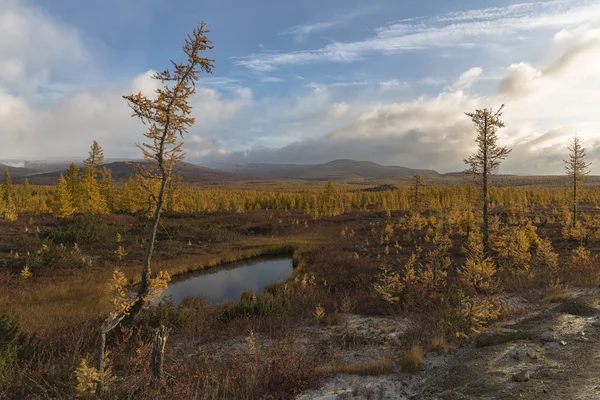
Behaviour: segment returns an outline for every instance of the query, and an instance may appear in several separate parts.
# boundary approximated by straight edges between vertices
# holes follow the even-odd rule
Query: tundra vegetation
[[[319,385],[326,376],[340,372],[381,375],[396,369],[411,372],[421,370],[425,351],[444,352],[449,345],[459,344],[482,332],[491,323],[507,316],[506,297],[519,294],[540,305],[566,298],[569,286],[597,286],[600,282],[600,267],[597,257],[600,246],[600,191],[596,183],[581,181],[589,168],[581,142],[575,138],[567,166],[568,177],[492,177],[492,173],[511,151],[497,144],[496,131],[503,126],[500,112],[483,109],[467,115],[476,123],[478,153],[464,160],[478,179],[420,177],[373,183],[396,185],[389,191],[356,190],[356,184],[234,183],[210,188],[181,182],[172,166],[182,159],[181,137],[192,122],[186,100],[193,92],[198,71],[210,72],[213,61],[197,55],[210,47],[203,24],[188,38],[184,50],[188,61],[156,75],[164,86],[153,100],[139,95],[127,96],[135,114],[147,122],[147,143],[142,145],[147,164],[125,182],[115,182],[108,168],[102,168],[103,148],[94,141],[83,171],[73,163],[54,187],[12,183],[6,170],[0,194],[0,397],[19,399],[88,397],[152,399],[193,398],[219,399],[290,398],[302,390]],[[156,306],[146,304],[168,284],[168,277],[264,254],[290,254],[296,268],[290,280],[269,285],[261,296],[246,291],[237,303],[208,304],[201,298],[186,298],[177,308],[167,299]],[[332,347],[361,349],[347,322],[351,314],[411,320],[411,329],[398,341],[396,353],[366,364],[335,363],[298,339],[299,326],[325,330],[337,325],[345,328],[343,338],[328,336]],[[389,335],[389,328],[383,326],[380,335]]]

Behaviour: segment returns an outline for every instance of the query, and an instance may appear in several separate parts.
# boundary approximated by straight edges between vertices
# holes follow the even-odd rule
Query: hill
[[[0,172],[2,175],[7,168],[12,180],[16,178],[19,180],[24,180],[24,178],[41,172],[41,171],[36,169],[24,167],[20,167],[12,166],[0,163]]]
[[[245,181],[253,177],[247,176],[239,175],[223,171],[216,170],[187,163],[179,163],[174,168],[174,173],[180,176],[184,182],[191,183],[216,184],[240,181]],[[111,170],[113,178],[116,182],[123,182],[133,175],[134,171],[132,166],[122,161],[105,164],[104,166]],[[61,173],[65,175],[65,170],[59,170],[50,172],[40,173],[28,176],[29,182],[33,184],[46,185],[54,185],[58,180]]]
[[[408,177],[417,173],[426,176],[435,176],[439,175],[436,171],[430,170],[413,169],[399,166],[383,166],[372,162],[341,159],[321,164],[263,164],[259,163],[231,166],[226,168],[226,170],[268,178],[311,180],[342,180],[365,179],[384,179],[404,177]]]

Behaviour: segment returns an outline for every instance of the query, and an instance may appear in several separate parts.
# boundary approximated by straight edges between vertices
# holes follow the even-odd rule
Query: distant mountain
[[[174,168],[174,172],[181,177],[184,182],[193,183],[216,184],[227,183],[252,179],[250,176],[239,175],[228,172],[216,170],[187,163],[179,163]],[[134,172],[133,167],[125,162],[120,161],[105,164],[104,166],[110,169],[114,180],[118,182],[126,181]],[[44,185],[52,185],[56,184],[61,173],[65,173],[66,168],[60,170],[49,172],[35,174],[27,177],[30,183]]]
[[[38,173],[43,172],[36,169],[24,167],[13,166],[2,163],[0,163],[0,174],[4,175],[3,174],[6,169],[8,169],[10,175],[12,180],[16,179],[18,180],[22,178],[24,181],[24,178]]]
[[[372,162],[364,161],[357,161],[346,159],[341,159],[322,164],[266,164],[256,163],[241,165],[220,166],[221,168],[233,172],[268,178],[311,180],[341,180],[364,179],[385,179],[411,176],[417,173],[426,176],[439,175],[436,171],[430,170],[413,169],[404,167],[394,166],[383,166]]]

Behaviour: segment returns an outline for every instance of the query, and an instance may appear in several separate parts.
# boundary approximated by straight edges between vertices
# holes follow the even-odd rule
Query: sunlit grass
[[[44,330],[62,329],[74,324],[109,312],[110,308],[105,293],[106,284],[110,278],[113,269],[92,268],[88,270],[75,271],[66,275],[49,278],[33,276],[26,281],[10,278],[16,284],[6,284],[0,296],[0,314],[7,313],[17,317],[23,330],[29,332]],[[318,235],[306,235],[298,237],[250,238],[234,243],[214,244],[212,253],[178,255],[173,253],[168,260],[153,259],[152,271],[166,270],[173,276],[214,267],[227,263],[265,255],[288,254],[292,256],[294,250],[314,247],[319,241]],[[140,281],[141,262],[118,265],[133,286]]]

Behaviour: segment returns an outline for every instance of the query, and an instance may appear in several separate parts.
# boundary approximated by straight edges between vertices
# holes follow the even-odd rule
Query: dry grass
[[[34,274],[32,278],[25,280],[12,276],[7,276],[2,279],[3,290],[0,296],[0,314],[8,313],[17,317],[21,327],[26,332],[34,332],[40,330],[64,329],[72,325],[107,313],[110,309],[105,290],[113,269],[104,267],[81,270],[72,270],[63,275],[38,277]],[[216,267],[225,263],[242,260],[264,255],[287,254],[291,255],[296,248],[309,248],[318,242],[318,235],[306,235],[298,238],[283,237],[279,238],[249,238],[242,242],[215,244],[213,253],[177,255],[167,260],[156,259],[153,265],[153,271],[166,270],[173,276],[204,269]],[[118,266],[125,274],[132,286],[138,282],[141,266],[141,261]]]
[[[436,336],[432,341],[427,351],[431,351],[440,354],[446,353],[448,348],[448,344],[446,339],[445,336],[439,335],[441,336]]]
[[[402,359],[400,364],[402,371],[412,373],[419,371],[422,367],[424,363],[424,352],[421,346],[417,345],[413,345],[405,354]]]
[[[545,300],[549,303],[566,301],[572,298],[572,294],[567,285],[559,284],[552,284],[546,289],[546,293]]]
[[[365,376],[373,376],[382,375],[390,372],[394,366],[394,362],[391,356],[387,356],[380,360],[375,360],[364,363],[349,364],[344,361],[337,360],[333,365],[320,368],[319,371],[324,374],[327,375],[342,373]]]

